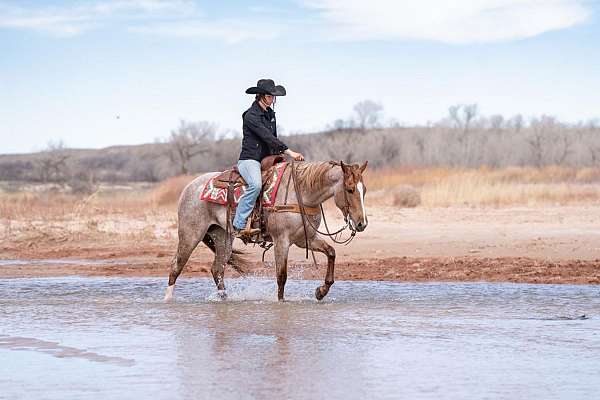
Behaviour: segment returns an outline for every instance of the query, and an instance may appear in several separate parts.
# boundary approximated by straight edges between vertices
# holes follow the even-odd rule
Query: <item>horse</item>
[[[215,256],[211,268],[211,272],[219,294],[222,298],[226,297],[224,281],[224,265],[228,264],[239,270],[243,265],[243,259],[239,258],[240,251],[232,250],[233,237],[227,228],[227,206],[200,200],[201,193],[207,181],[220,173],[212,172],[198,176],[183,189],[178,202],[178,242],[176,254],[172,261],[164,301],[172,301],[176,281],[193,251],[201,241],[211,249]],[[285,169],[276,197],[276,205],[285,203],[314,208],[320,207],[323,202],[333,197],[336,206],[342,213],[347,224],[354,233],[364,231],[368,224],[365,208],[366,187],[363,181],[363,173],[367,166],[367,160],[361,165],[330,161],[328,162],[293,162]],[[316,300],[321,300],[326,296],[334,282],[335,249],[317,232],[321,222],[321,214],[307,215],[305,222],[299,212],[268,212],[267,221],[267,231],[273,240],[278,291],[278,300],[283,302],[287,273],[287,266],[289,247],[293,244],[300,247],[323,253],[327,256],[328,262],[324,283],[316,288],[315,293]],[[280,188],[290,188],[288,182],[292,178],[292,190],[283,190]]]

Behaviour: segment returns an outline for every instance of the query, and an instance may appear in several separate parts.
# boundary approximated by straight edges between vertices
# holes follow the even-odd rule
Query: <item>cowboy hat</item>
[[[280,85],[275,85],[274,81],[270,79],[260,79],[255,87],[251,87],[246,90],[246,94],[267,94],[275,96],[286,96],[286,91],[284,87]]]

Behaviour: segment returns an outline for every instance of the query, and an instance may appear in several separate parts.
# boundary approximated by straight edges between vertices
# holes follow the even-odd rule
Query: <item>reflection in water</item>
[[[228,301],[216,301],[211,279],[182,279],[178,283],[176,304],[162,304],[163,278],[69,278],[0,280],[0,383],[7,398],[40,398],[61,399],[67,397],[139,398],[238,399],[334,397],[345,398],[590,398],[600,389],[600,290],[595,286],[484,284],[400,284],[376,282],[336,282],[328,299],[320,304],[311,297],[317,282],[290,281],[287,288],[289,302],[277,303],[274,280],[246,279],[228,280]]]
[[[55,265],[120,265],[131,264],[131,261],[126,260],[108,259],[73,259],[63,258],[61,259],[33,259],[29,260],[19,259],[0,259],[0,267],[25,266],[39,266],[46,265],[44,266]]]
[[[114,357],[106,356],[92,352],[72,347],[62,346],[55,342],[45,341],[33,338],[17,337],[13,337],[4,335],[0,335],[0,348],[4,348],[12,350],[28,350],[37,351],[52,355],[58,358],[79,358],[95,362],[102,362],[125,366],[131,366],[135,364],[134,360],[118,357]]]

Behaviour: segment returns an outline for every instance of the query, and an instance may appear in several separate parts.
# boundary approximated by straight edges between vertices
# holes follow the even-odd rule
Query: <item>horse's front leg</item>
[[[290,244],[288,240],[284,239],[276,240],[274,250],[275,254],[276,272],[277,276],[278,292],[278,300],[283,302],[284,298],[284,294],[285,286],[287,279],[287,265],[289,249]]]
[[[336,254],[335,249],[322,238],[317,233],[314,238],[309,243],[309,248],[315,251],[323,253],[327,256],[328,261],[328,265],[324,284],[316,288],[315,296],[318,300],[322,300],[328,293],[330,288],[334,282],[334,269]],[[304,240],[300,243],[297,243],[298,246],[304,248],[306,247]]]

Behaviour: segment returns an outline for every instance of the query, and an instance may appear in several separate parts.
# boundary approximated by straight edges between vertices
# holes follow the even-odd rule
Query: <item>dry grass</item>
[[[58,219],[75,216],[118,214],[139,215],[152,208],[152,204],[148,199],[146,193],[101,193],[97,192],[90,195],[77,195],[61,193],[26,193],[0,194],[0,218],[21,219],[27,218],[36,219]]]
[[[141,238],[152,239],[157,237],[156,230],[164,230],[175,223],[173,208],[159,207],[151,201],[146,191],[130,190],[96,192],[90,195],[78,195],[56,192],[34,192],[0,193],[0,241],[35,243],[41,240],[56,242],[63,242],[88,238],[103,238],[102,240],[114,240],[129,235],[133,232]]]
[[[374,204],[404,206],[397,201],[395,194],[400,188],[409,185],[417,189],[420,195],[422,205],[431,207],[460,205],[475,206],[489,206],[498,207],[515,205],[533,206],[539,204],[600,204],[600,168],[588,168],[580,169],[552,166],[539,169],[530,167],[512,167],[501,169],[480,168],[476,169],[454,169],[432,168],[408,169],[402,168],[371,171],[364,177]]]
[[[365,176],[365,183],[369,190],[374,190],[387,189],[393,187],[398,187],[402,185],[409,185],[415,187],[420,187],[427,183],[443,180],[443,179],[461,170],[442,168],[394,168],[387,168],[375,170],[366,169]]]
[[[170,178],[158,184],[152,192],[150,196],[151,203],[161,206],[172,204],[175,204],[178,200],[180,195],[183,190],[196,176],[184,175]]]
[[[414,187],[407,185],[402,185],[393,191],[393,205],[399,207],[403,207],[412,208],[416,207],[421,204],[421,197],[419,192]]]
[[[439,183],[426,185],[421,189],[422,205],[433,207],[440,206],[466,205],[471,206],[491,206],[498,207],[516,205],[534,206],[540,204],[564,205],[578,203],[597,203],[600,199],[600,185],[591,185],[560,183],[548,184],[496,183],[487,181],[476,176],[456,176]]]
[[[577,169],[560,167],[532,168],[511,167],[503,169],[452,169],[436,168],[367,170],[365,181],[368,187],[367,204],[403,207],[414,207],[420,204],[429,207],[442,207],[459,205],[500,207],[517,205],[532,206],[540,204],[600,204],[600,168]],[[19,227],[38,228],[67,221],[74,231],[101,232],[111,232],[126,229],[127,221],[138,221],[142,227],[155,216],[168,224],[175,224],[176,204],[182,189],[195,177],[181,176],[166,180],[151,188],[130,187],[117,190],[103,190],[87,196],[62,193],[54,191],[34,192],[0,193],[0,230],[6,238]]]
[[[493,169],[485,167],[474,169],[452,168],[387,168],[375,170],[367,170],[365,177],[369,189],[376,190],[403,185],[410,185],[416,187],[421,187],[427,184],[437,183],[456,176],[476,176],[489,182],[494,183],[594,183],[600,184],[600,168],[584,168],[580,169],[556,166],[548,166],[543,168],[525,167],[509,167],[501,169]]]

